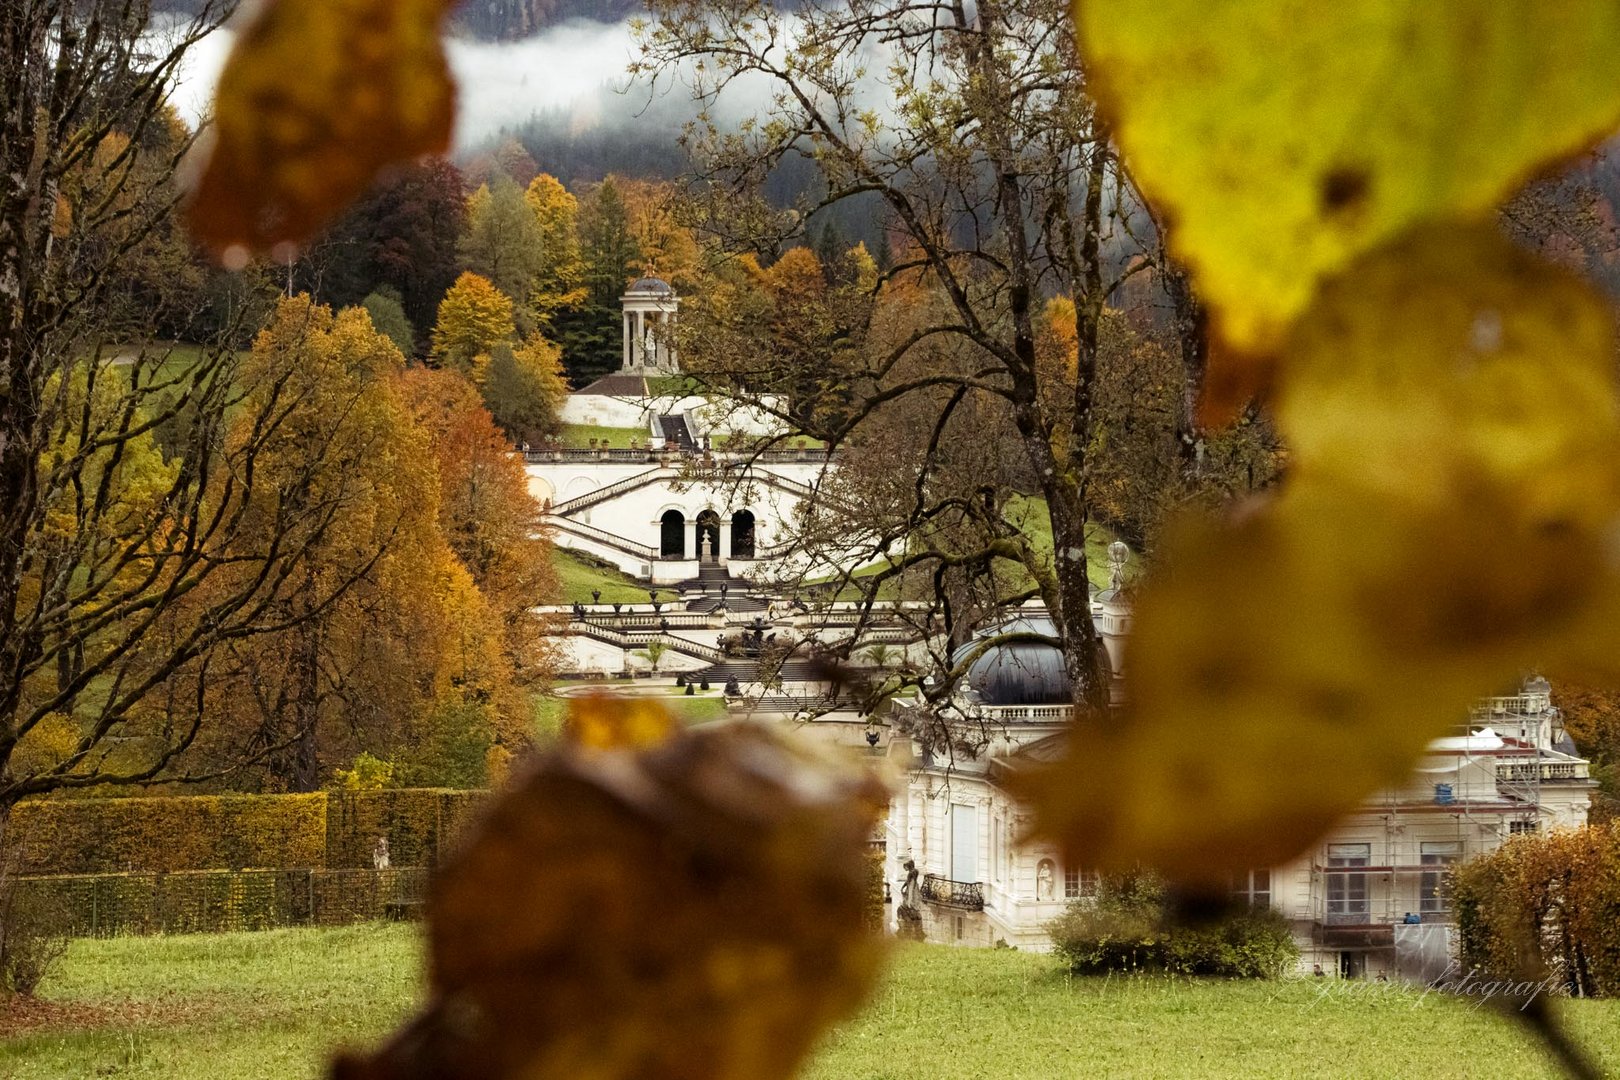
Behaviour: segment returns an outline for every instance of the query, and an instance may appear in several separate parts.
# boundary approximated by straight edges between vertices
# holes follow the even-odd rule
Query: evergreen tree
[[[560,409],[568,391],[558,346],[537,336],[518,346],[503,343],[492,349],[482,389],[484,403],[496,422],[515,443],[536,443],[556,432],[560,425]]]
[[[584,198],[579,215],[580,242],[587,298],[581,307],[556,319],[566,369],[576,385],[618,369],[622,360],[622,317],[621,296],[641,262],[641,253],[633,232],[626,203],[614,178],[609,176]]]
[[[628,209],[615,178],[609,176],[591,192],[581,209],[579,226],[582,252],[585,265],[585,281],[593,305],[618,311],[620,298],[638,268],[642,255],[632,230]]]

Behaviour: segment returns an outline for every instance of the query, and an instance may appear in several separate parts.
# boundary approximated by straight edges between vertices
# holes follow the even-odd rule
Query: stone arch
[[[1036,883],[1036,901],[1049,901],[1055,899],[1057,886],[1056,873],[1056,865],[1053,859],[1047,858],[1039,861],[1037,866]]]
[[[599,488],[595,480],[587,476],[575,476],[567,482],[562,491],[561,496],[557,501],[564,502],[589,494]]]
[[[705,560],[717,560],[719,556],[720,526],[720,516],[712,509],[706,509],[697,514],[696,527],[698,539],[698,556]]]
[[[756,554],[756,519],[754,513],[747,509],[740,509],[731,515],[731,557],[741,559],[754,559]]]
[[[685,558],[685,544],[686,522],[684,514],[679,509],[668,509],[660,516],[660,555],[664,558]]]
[[[554,488],[548,480],[540,476],[529,474],[527,478],[527,487],[529,495],[544,508],[548,508],[556,501]]]

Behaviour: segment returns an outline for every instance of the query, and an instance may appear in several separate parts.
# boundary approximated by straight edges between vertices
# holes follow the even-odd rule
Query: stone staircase
[[[709,679],[713,684],[717,679],[721,683],[733,675],[742,683],[757,681],[759,674],[759,659],[742,657],[725,659],[692,674],[696,677]],[[784,683],[804,682],[819,678],[815,665],[805,659],[789,659],[780,669],[779,676]]]
[[[658,419],[661,432],[666,442],[666,446],[673,444],[683,451],[696,451],[697,445],[684,416],[677,414],[660,415]]]

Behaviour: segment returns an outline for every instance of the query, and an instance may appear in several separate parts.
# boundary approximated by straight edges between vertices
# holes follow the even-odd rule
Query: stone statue
[[[902,911],[909,909],[914,912],[920,912],[921,897],[920,874],[913,859],[908,859],[902,864],[907,873],[901,888],[901,907]]]
[[[900,903],[896,911],[898,936],[904,939],[921,941],[925,937],[922,927],[920,874],[913,859],[906,859],[902,865],[907,873],[900,890]]]
[[[1037,900],[1048,901],[1054,899],[1055,875],[1054,864],[1049,860],[1042,860],[1039,864],[1037,870],[1036,888]]]
[[[386,836],[378,836],[373,851],[373,864],[375,870],[382,871],[390,868],[390,858],[388,841]]]

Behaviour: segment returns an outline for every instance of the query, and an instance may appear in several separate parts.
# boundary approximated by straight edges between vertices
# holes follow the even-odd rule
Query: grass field
[[[921,945],[906,950],[864,1012],[831,1035],[806,1073],[809,1080],[1045,1080],[1074,1077],[1179,1078],[1548,1078],[1555,1076],[1525,1033],[1479,1008],[1387,984],[1249,983],[1155,979],[1074,979],[1049,958],[1003,950],[973,951]],[[314,1080],[330,1047],[369,1044],[411,1012],[417,1001],[417,934],[407,926],[364,927],[247,934],[76,942],[64,966],[43,990],[58,1015],[54,1026],[27,1030],[0,1012],[0,1075],[12,1080],[60,1080],[90,1076],[224,1080]],[[1572,1002],[1559,1005],[1573,1032],[1611,1072],[1620,1069],[1620,1003],[1616,1002]]]
[[[1004,511],[1005,519],[1028,537],[1039,561],[1049,569],[1052,564],[1053,543],[1050,519],[1045,499],[1034,496],[1016,495],[1008,499]],[[1088,530],[1086,548],[1088,578],[1095,587],[1104,588],[1110,584],[1111,576],[1108,547],[1116,537],[1112,530],[1094,524]],[[1023,568],[1001,562],[997,570],[1004,594],[1021,593],[1034,585],[1034,578]],[[913,596],[902,596],[899,584],[891,578],[879,588],[879,600],[927,599],[932,591],[926,589]],[[838,600],[859,600],[865,593],[855,580],[839,589]],[[856,579],[869,577],[879,572],[883,563],[874,563],[855,570],[851,576]],[[834,577],[824,577],[815,581],[830,582]],[[1132,572],[1128,565],[1127,576]]]
[[[648,429],[643,427],[622,428],[575,424],[564,424],[558,434],[558,439],[564,447],[578,449],[590,448],[593,438],[598,448],[628,449],[633,438],[643,447],[647,446],[650,436]]]
[[[669,696],[658,698],[683,724],[692,725],[722,720],[728,716],[723,696],[712,691],[706,694],[701,692],[685,697],[684,690],[671,687]],[[559,696],[537,695],[535,699],[535,732],[543,741],[558,737],[567,711],[567,699]],[[599,687],[605,692],[612,693],[615,687],[622,685],[612,679],[587,684]],[[647,685],[637,682],[638,687]]]
[[[648,600],[648,589],[634,579],[614,568],[562,547],[553,547],[553,562],[562,584],[563,603],[592,603],[591,590],[600,589],[602,603],[635,603],[646,604]],[[660,589],[660,599],[671,599],[675,595],[672,590]]]

